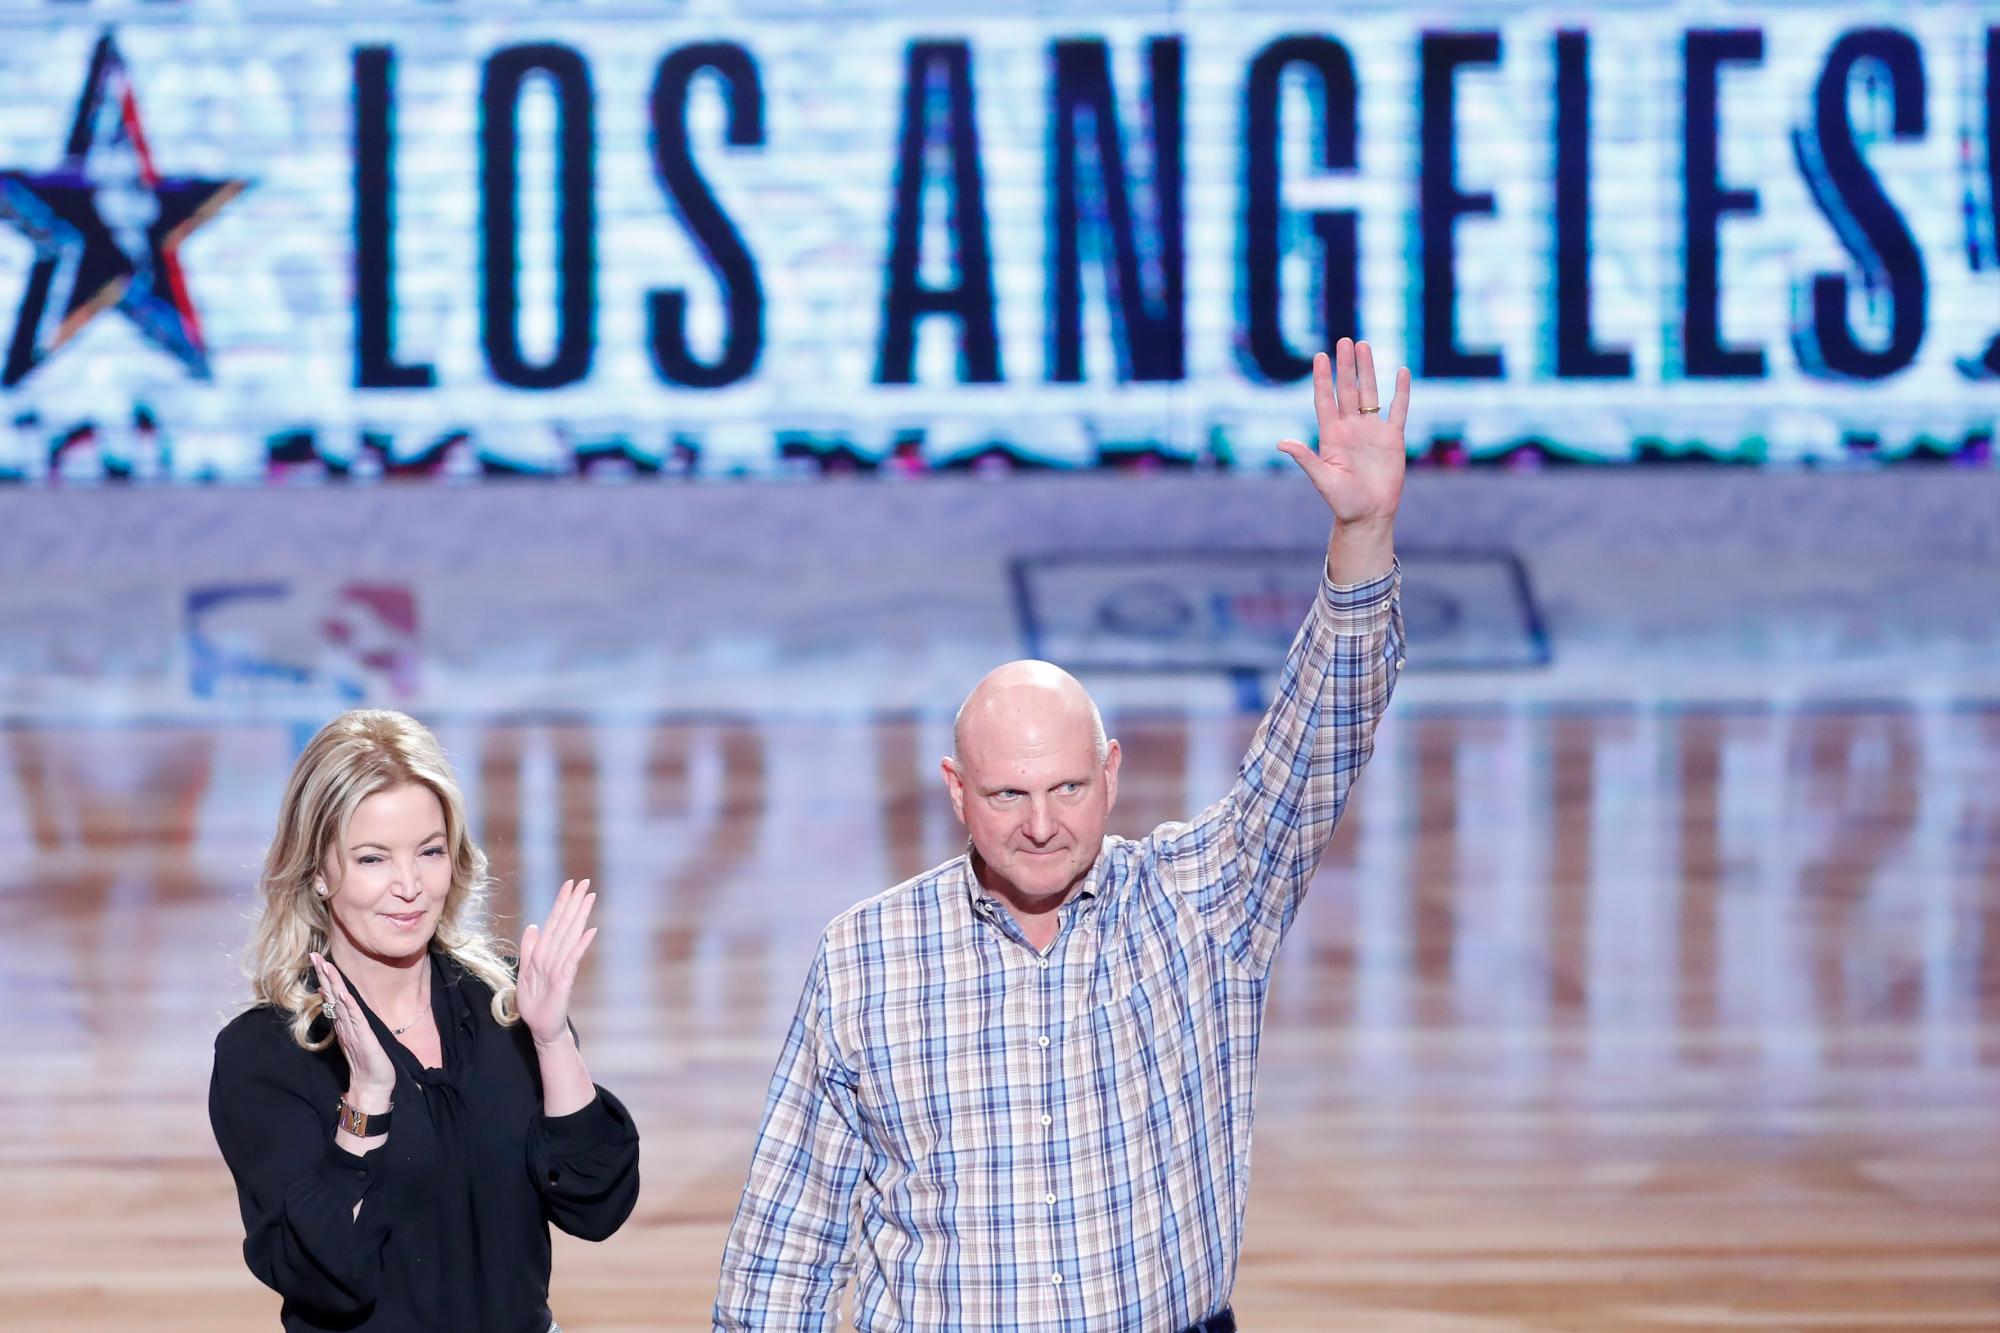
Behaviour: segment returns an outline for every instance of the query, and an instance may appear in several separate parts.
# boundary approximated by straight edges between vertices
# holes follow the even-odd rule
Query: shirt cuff
[[[600,1088],[591,1102],[577,1111],[561,1116],[541,1116],[542,1148],[557,1157],[590,1150],[630,1135],[632,1131],[629,1117],[622,1107]]]
[[[381,1153],[380,1147],[367,1154],[356,1154],[331,1141],[317,1170],[323,1184],[342,1197],[358,1201],[366,1192],[375,1179],[377,1160]]]
[[[1353,584],[1337,584],[1323,571],[1320,603],[1324,617],[1336,633],[1363,634],[1378,632],[1389,627],[1392,609],[1400,592],[1401,564],[1397,558],[1389,571],[1373,579]]]

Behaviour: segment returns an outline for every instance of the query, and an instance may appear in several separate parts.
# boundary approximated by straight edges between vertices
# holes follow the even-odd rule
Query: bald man
[[[988,674],[963,703],[942,775],[969,840],[968,852],[842,914],[824,932],[767,1096],[763,1125],[726,1248],[714,1316],[715,1330],[829,1332],[851,1276],[856,1333],[935,1333],[976,1328],[1031,1333],[1232,1333],[1229,1305],[1245,1210],[1259,1034],[1270,968],[1371,745],[1402,660],[1392,530],[1403,478],[1407,369],[1383,413],[1369,347],[1345,340],[1313,364],[1319,446],[1280,442],[1326,502],[1334,518],[1322,588],[1284,663],[1277,692],[1228,793],[1189,823],[1166,823],[1138,841],[1104,834],[1117,796],[1120,754],[1083,686],[1048,662],[1013,662]]]

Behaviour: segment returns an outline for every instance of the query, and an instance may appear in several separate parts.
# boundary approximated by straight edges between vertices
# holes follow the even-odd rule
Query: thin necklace
[[[419,1023],[429,1012],[429,975],[427,970],[425,975],[424,990],[424,995],[418,1015],[409,1022],[401,1027],[391,1029],[392,1035],[399,1037]]]

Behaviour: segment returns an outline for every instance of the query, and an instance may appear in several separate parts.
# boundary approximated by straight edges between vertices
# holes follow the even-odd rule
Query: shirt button
[[[1039,965],[1045,971],[1050,965],[1049,960],[1045,957],[1038,959]]]
[[[1050,1038],[1045,1035],[1038,1039],[1039,1046],[1046,1049],[1050,1044]]]
[[[1052,1125],[1052,1116],[1045,1114],[1040,1117],[1040,1123],[1045,1127]]]
[[[1394,664],[1399,671],[1406,666],[1406,659],[1399,657]]]
[[[1058,1273],[1051,1276],[1051,1281],[1053,1285],[1060,1286],[1062,1283],[1062,1276]]]
[[[1045,1203],[1049,1205],[1054,1205],[1057,1201],[1057,1196],[1053,1193],[1049,1193],[1045,1195]]]

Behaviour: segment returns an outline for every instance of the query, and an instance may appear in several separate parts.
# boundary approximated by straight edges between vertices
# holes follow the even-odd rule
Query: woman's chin
[[[400,931],[377,932],[364,944],[365,950],[378,961],[389,964],[403,964],[413,962],[426,954],[434,936],[434,931],[414,931],[406,934]]]

